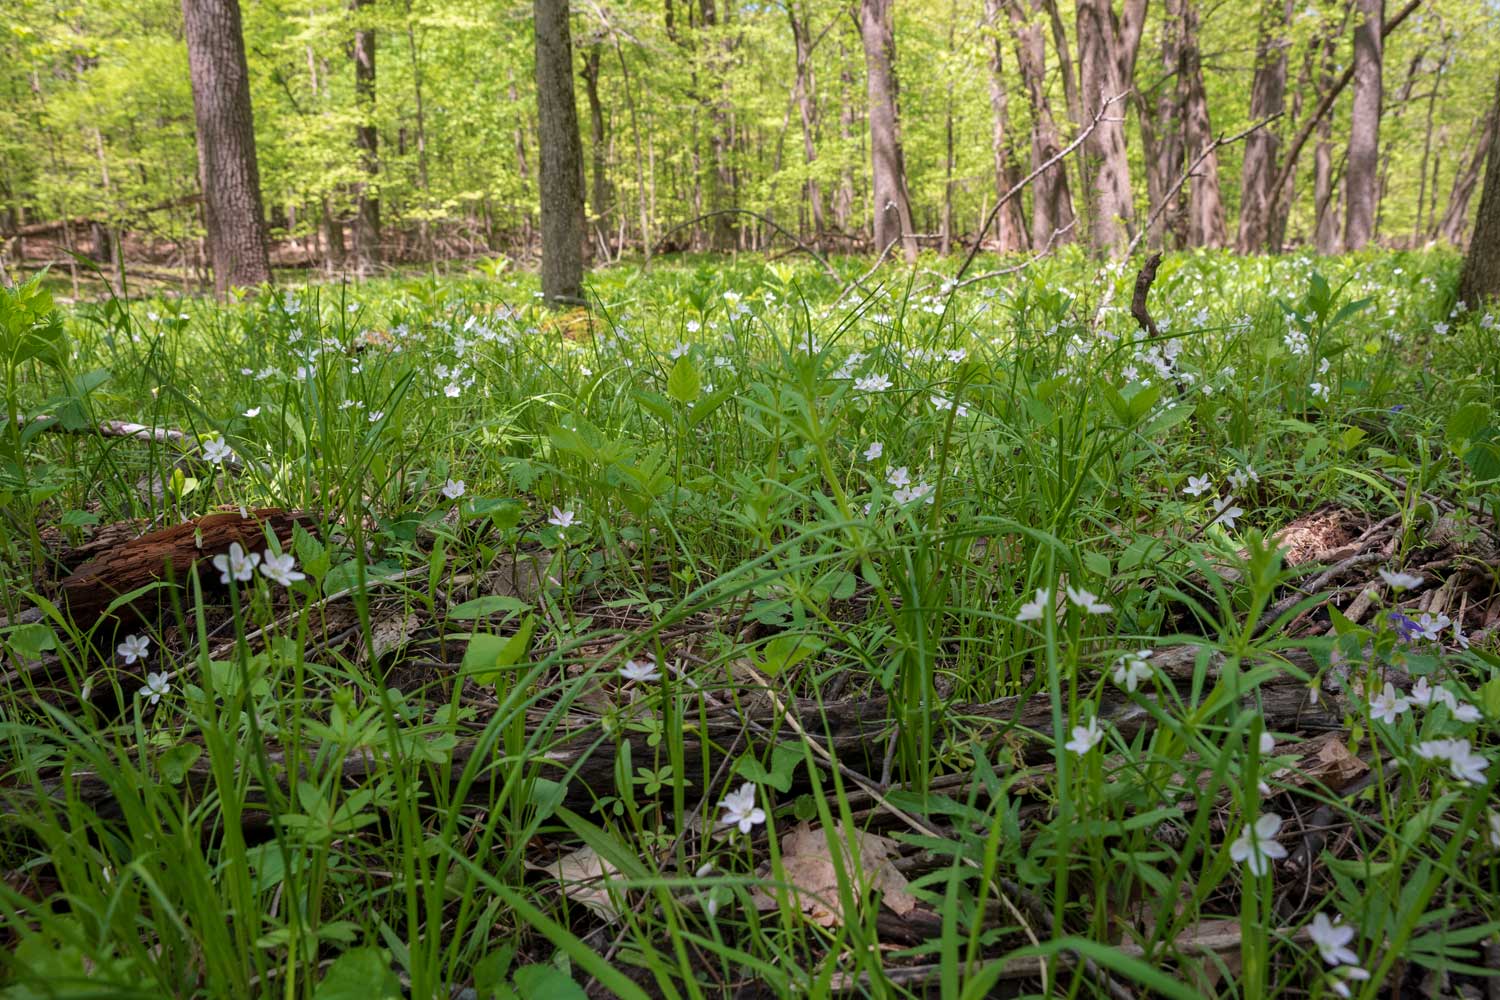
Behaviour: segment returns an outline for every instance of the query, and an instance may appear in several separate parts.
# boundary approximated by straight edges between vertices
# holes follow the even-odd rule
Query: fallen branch
[[[17,425],[42,424],[41,431],[79,435],[95,435],[107,438],[129,439],[176,445],[186,454],[200,455],[204,444],[195,436],[174,428],[153,426],[118,420],[109,420],[96,424],[87,424],[75,427],[68,426],[53,416],[44,414],[28,420],[21,417],[17,418]],[[232,453],[223,460],[225,464],[237,468],[242,467],[243,463],[238,454]]]
[[[670,235],[695,224],[718,217],[744,215],[755,219],[768,226],[788,239],[797,249],[810,255],[818,262],[834,281],[842,284],[844,279],[817,250],[803,243],[800,239],[770,218],[760,213],[745,209],[734,208],[713,211],[696,216],[668,229],[661,235],[648,256],[648,260],[657,255],[661,246]]]
[[[1159,251],[1149,257],[1138,273],[1130,312],[1148,336],[1155,339],[1160,337],[1160,331],[1149,311],[1147,302],[1150,289],[1155,280],[1162,255]]]

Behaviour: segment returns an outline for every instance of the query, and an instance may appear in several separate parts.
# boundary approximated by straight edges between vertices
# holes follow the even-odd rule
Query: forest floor
[[[1010,275],[955,286],[937,270],[694,259],[594,275],[589,310],[547,314],[528,275],[398,279],[282,291],[225,306],[198,300],[107,301],[56,311],[34,291],[0,291],[7,416],[0,430],[0,997],[465,997],[677,996],[1492,997],[1500,953],[1500,815],[1494,808],[1500,721],[1500,354],[1494,318],[1452,301],[1458,258],[1444,254],[1166,258],[1147,299],[1154,333],[1130,314],[1136,265],[1099,269],[1071,250]]]

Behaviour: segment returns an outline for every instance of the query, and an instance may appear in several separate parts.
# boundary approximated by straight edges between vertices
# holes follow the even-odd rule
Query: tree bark
[[[795,61],[794,97],[798,106],[802,132],[804,159],[810,173],[816,160],[816,136],[818,128],[818,112],[816,100],[816,85],[812,67],[812,47],[811,26],[808,16],[800,3],[788,3],[787,10],[794,41]],[[808,203],[813,240],[816,245],[825,228],[823,201],[818,178],[809,176],[804,186],[805,194]]]
[[[1500,128],[1493,123],[1500,121],[1500,85],[1498,85],[1492,111],[1486,155],[1487,164],[1473,236],[1466,255],[1458,287],[1458,297],[1472,307],[1478,307],[1482,302],[1500,297]]]
[[[1357,0],[1358,13],[1353,32],[1353,97],[1346,174],[1346,211],[1344,245],[1345,250],[1357,250],[1366,245],[1373,235],[1378,199],[1378,153],[1382,92],[1382,29],[1384,0]]]
[[[1154,108],[1149,105],[1146,94],[1141,94],[1136,102],[1143,149],[1150,213],[1150,229],[1147,235],[1148,243],[1154,250],[1166,247],[1168,234],[1172,234],[1179,243],[1184,241],[1179,197],[1173,193],[1183,167],[1182,80],[1179,70],[1182,28],[1183,0],[1167,0],[1160,30],[1162,80],[1156,84]]]
[[[905,179],[903,155],[899,134],[897,82],[894,72],[894,41],[891,14],[891,0],[861,0],[858,17],[866,61],[868,109],[872,162],[874,237],[877,252],[883,251],[894,242],[900,242],[906,262],[916,262],[917,248]]]
[[[213,269],[216,293],[222,298],[232,286],[249,287],[270,282],[271,275],[257,161],[248,74],[238,0],[182,0],[196,123],[199,171],[209,255]]]
[[[1325,113],[1317,123],[1317,139],[1314,155],[1314,188],[1315,246],[1320,254],[1335,254],[1340,248],[1337,218],[1334,209],[1332,183],[1332,118]],[[1324,33],[1316,57],[1319,63],[1315,73],[1316,89],[1321,102],[1335,85],[1333,74],[1337,34],[1329,31]]]
[[[581,303],[584,232],[583,161],[573,83],[573,69],[568,0],[534,0],[534,10],[539,141],[542,249],[541,280],[544,299],[555,306]]]
[[[1184,156],[1190,164],[1207,149],[1211,150],[1200,160],[1189,181],[1188,200],[1188,245],[1220,248],[1226,244],[1225,217],[1221,195],[1217,153],[1211,149],[1213,138],[1203,77],[1198,39],[1198,5],[1192,0],[1184,0],[1178,70],[1183,92]]]
[[[992,116],[992,147],[997,197],[1002,197],[1022,177],[1015,163],[1009,119],[1008,94],[1003,75],[1003,50],[1000,34],[1004,0],[985,0],[986,24],[993,37],[989,40],[989,92]],[[1021,198],[1013,198],[1002,207],[996,219],[997,250],[1002,253],[1025,248],[1027,244],[1025,223],[1022,211]]]
[[[607,231],[610,199],[610,187],[607,170],[608,143],[605,131],[605,118],[598,88],[602,62],[602,44],[595,40],[589,46],[581,71],[585,86],[586,98],[589,106],[592,179],[590,206],[593,223],[603,242],[603,234]]]
[[[1497,107],[1492,107],[1480,126],[1477,144],[1462,170],[1456,175],[1439,229],[1439,235],[1455,247],[1461,245],[1468,225],[1468,208],[1485,163],[1487,153],[1494,138],[1500,118],[1500,99],[1497,99]]]
[[[373,5],[374,0],[350,0],[356,21],[356,28],[351,52],[355,70],[355,94],[359,123],[356,127],[355,144],[359,154],[360,167],[366,178],[355,187],[356,212],[353,229],[354,256],[357,270],[362,276],[380,264],[380,206],[378,193],[375,188],[378,171],[378,130],[375,121],[376,85],[376,31],[364,21],[364,11]]]
[[[1115,254],[1123,252],[1130,239],[1133,214],[1133,199],[1123,117],[1125,105],[1117,104],[1108,109],[1084,142],[1083,151],[1089,183],[1089,217],[1091,245],[1096,252]],[[1081,127],[1098,115],[1106,98],[1123,94],[1128,84],[1119,77],[1124,60],[1110,0],[1077,0],[1077,42],[1079,53]]]
[[[1063,148],[1047,92],[1045,56],[1045,37],[1040,20],[1043,0],[1030,0],[1030,16],[1020,8],[1020,0],[1006,0],[1018,65],[1031,109],[1032,125],[1030,162],[1033,170],[1055,157]],[[1032,186],[1031,246],[1039,248],[1045,245],[1072,241],[1071,228],[1075,220],[1072,196],[1065,164],[1060,162],[1035,178]],[[1066,230],[1065,234],[1054,239],[1055,235]]]
[[[1246,254],[1272,250],[1271,186],[1277,176],[1281,134],[1276,128],[1261,128],[1247,137],[1241,175],[1241,201],[1236,243],[1237,253]],[[1292,0],[1263,0],[1257,38],[1256,61],[1251,93],[1249,114],[1252,121],[1259,121],[1284,111],[1288,64],[1288,40],[1285,33],[1293,12]]]

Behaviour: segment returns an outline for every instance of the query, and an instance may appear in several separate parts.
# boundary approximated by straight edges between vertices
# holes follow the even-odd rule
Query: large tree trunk
[[[1490,116],[1492,124],[1489,131],[1486,155],[1487,164],[1474,231],[1463,266],[1458,287],[1458,297],[1474,308],[1482,302],[1500,297],[1500,128],[1492,123],[1500,122],[1500,86],[1498,86]]]
[[[1003,0],[985,0],[986,23],[991,33],[989,59],[989,92],[992,115],[992,144],[997,197],[1002,197],[1021,177],[1015,163],[1009,120],[1008,94],[1003,75],[1003,50],[1000,36]],[[1026,232],[1020,197],[1014,197],[1002,207],[996,218],[997,249],[1002,253],[1027,247]]]
[[[1213,140],[1198,43],[1198,21],[1197,4],[1191,0],[1183,0],[1181,45],[1179,51],[1179,76],[1183,91],[1184,157],[1190,165],[1211,146]],[[1217,152],[1208,152],[1195,168],[1189,182],[1188,243],[1193,246],[1222,247],[1226,244],[1225,218],[1221,196]]]
[[[1135,102],[1142,141],[1150,214],[1149,245],[1154,249],[1165,248],[1168,234],[1173,234],[1180,243],[1184,237],[1181,224],[1180,198],[1173,195],[1170,203],[1165,203],[1183,167],[1182,82],[1179,70],[1182,28],[1182,0],[1168,0],[1160,30],[1161,44],[1160,67],[1163,79],[1156,85],[1154,108],[1142,93]]]
[[[1047,93],[1045,54],[1045,36],[1040,21],[1043,0],[1030,0],[1030,18],[1021,8],[1019,0],[1007,0],[1018,65],[1031,109],[1031,168],[1035,170],[1060,152],[1062,145]],[[1060,162],[1036,177],[1032,184],[1031,245],[1038,249],[1051,243],[1071,242],[1071,227],[1075,218],[1066,165]]]
[[[1133,199],[1123,117],[1126,106],[1119,102],[1108,109],[1084,141],[1083,151],[1089,183],[1089,217],[1091,246],[1099,253],[1121,253],[1129,242],[1133,210]],[[1099,114],[1106,98],[1123,95],[1129,83],[1120,77],[1123,62],[1122,41],[1116,25],[1110,0],[1077,0],[1077,40],[1080,69],[1080,127],[1085,127]]]
[[[378,171],[378,131],[375,121],[376,83],[376,29],[364,25],[362,12],[373,4],[373,0],[352,0],[352,8],[357,20],[352,51],[355,74],[355,92],[359,123],[356,127],[356,146],[359,151],[360,166],[367,178],[355,188],[356,208],[353,231],[353,239],[356,265],[360,274],[366,274],[380,263],[380,214],[378,193],[373,188]]]
[[[902,149],[899,135],[897,82],[894,72],[894,41],[891,14],[891,0],[861,0],[858,16],[867,69],[868,113],[872,162],[874,238],[877,251],[882,251],[899,240],[907,263],[915,262],[918,248],[913,228],[905,178]]]
[[[1354,58],[1353,97],[1346,174],[1346,210],[1344,249],[1357,250],[1367,244],[1373,235],[1378,201],[1378,151],[1382,93],[1382,29],[1384,0],[1357,0],[1358,11],[1353,33]]]
[[[222,298],[231,286],[250,287],[272,280],[260,188],[248,75],[238,0],[182,0],[196,123],[199,170],[208,247],[217,293]]]
[[[583,161],[575,101],[568,0],[534,0],[534,11],[539,140],[542,250],[541,281],[544,298],[553,305],[581,303],[584,229],[584,206]]]
[[[794,40],[795,60],[794,96],[799,109],[803,143],[804,160],[810,173],[816,160],[816,136],[818,128],[818,115],[815,80],[812,67],[812,42],[810,21],[800,3],[788,3],[787,10]],[[809,207],[811,226],[814,242],[819,240],[825,228],[822,194],[816,177],[809,177],[804,188]]]
[[[1455,247],[1461,245],[1468,225],[1468,208],[1486,160],[1486,156],[1500,123],[1500,96],[1497,96],[1497,106],[1491,108],[1478,130],[1478,141],[1471,155],[1466,158],[1466,164],[1455,178],[1439,229],[1439,235]]]
[[[1235,249],[1242,254],[1272,250],[1271,188],[1279,169],[1280,130],[1274,126],[1258,130],[1247,137],[1242,165],[1240,214]],[[1255,69],[1252,84],[1249,115],[1252,121],[1259,121],[1284,111],[1288,64],[1288,41],[1285,34],[1293,9],[1291,0],[1263,0],[1257,38]]]

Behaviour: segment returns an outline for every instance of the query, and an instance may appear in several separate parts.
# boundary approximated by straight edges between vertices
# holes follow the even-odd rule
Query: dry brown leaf
[[[787,881],[792,886],[800,907],[814,922],[826,927],[836,926],[845,919],[839,911],[838,869],[825,828],[812,828],[804,822],[782,840],[782,867]],[[833,836],[839,843],[843,872],[858,888],[867,886],[881,891],[883,904],[898,914],[906,915],[918,904],[907,890],[908,882],[889,860],[895,855],[897,844],[888,838],[858,830],[853,831],[854,854],[850,852],[849,839],[840,825],[836,825]],[[772,903],[771,898],[757,894],[757,903]]]
[[[591,847],[585,846],[565,855],[549,865],[527,865],[534,869],[548,872],[558,879],[567,897],[586,906],[608,922],[615,922],[620,916],[617,904],[606,888],[607,884],[617,873],[617,869],[602,858]]]
[[[396,614],[371,622],[369,662],[378,663],[388,654],[399,651],[408,644],[412,636],[420,627],[420,620],[415,613],[405,612]]]
[[[1294,767],[1278,769],[1271,777],[1292,787],[1305,787],[1312,782],[1319,782],[1335,792],[1339,791],[1363,775],[1368,769],[1368,765],[1345,746],[1346,733],[1331,732],[1300,743],[1278,746],[1276,753],[1297,752],[1301,758]]]

